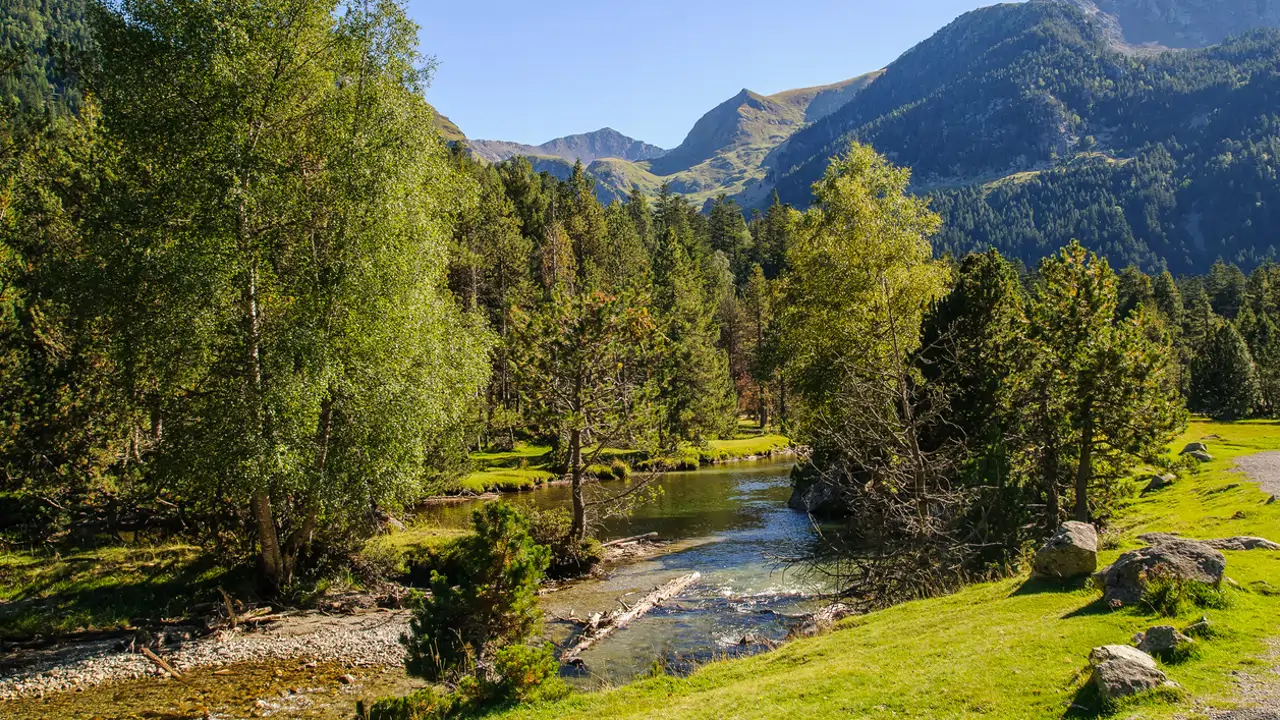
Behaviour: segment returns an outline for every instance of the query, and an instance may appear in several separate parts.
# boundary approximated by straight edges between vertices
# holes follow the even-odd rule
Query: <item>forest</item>
[[[970,216],[961,190],[928,198],[911,193],[911,173],[862,143],[839,149],[802,209],[780,202],[752,214],[722,196],[703,211],[669,190],[602,205],[580,164],[566,181],[536,171],[525,157],[489,165],[439,137],[426,96],[433,68],[402,5],[283,1],[129,0],[91,6],[56,32],[89,33],[85,52],[60,54],[29,40],[6,48],[0,168],[0,543],[35,553],[145,539],[188,538],[227,566],[250,570],[261,597],[300,600],[338,566],[352,571],[364,541],[427,497],[458,493],[479,452],[510,452],[524,442],[550,446],[548,468],[571,487],[572,509],[564,518],[529,517],[499,503],[476,513],[474,531],[437,559],[407,641],[410,673],[449,688],[375,706],[373,717],[434,717],[556,692],[556,657],[529,642],[538,623],[533,595],[548,570],[580,575],[599,560],[598,523],[643,503],[665,461],[736,436],[742,423],[779,431],[807,449],[792,476],[799,503],[837,528],[792,561],[838,577],[840,595],[864,611],[952,591],[975,579],[1006,576],[1064,520],[1108,522],[1138,466],[1176,467],[1164,452],[1194,413],[1221,420],[1280,417],[1280,269],[1261,246],[1182,275],[1143,271],[1194,260],[1166,258],[1151,207],[1170,202],[1171,154],[1157,146],[1130,164],[1097,163],[997,189],[981,201],[993,214]],[[1081,221],[1035,236],[1008,219],[1030,203],[1076,206]],[[1117,272],[1106,259],[1112,235],[1133,232],[1153,251]]]

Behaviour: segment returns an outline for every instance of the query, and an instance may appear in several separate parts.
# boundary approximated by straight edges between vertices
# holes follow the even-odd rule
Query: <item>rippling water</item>
[[[617,608],[619,600],[634,601],[659,584],[694,571],[702,573],[701,580],[676,598],[583,653],[586,669],[575,677],[577,685],[624,682],[650,670],[656,662],[671,671],[681,671],[715,658],[757,652],[784,638],[796,623],[795,616],[814,610],[811,598],[826,587],[778,564],[776,558],[790,546],[814,536],[807,516],[788,509],[790,463],[776,461],[725,465],[693,472],[672,473],[661,478],[662,495],[627,518],[606,523],[600,535],[604,540],[657,531],[663,539],[676,541],[675,551],[651,560],[615,568],[604,579],[581,582],[544,597],[542,605],[553,617],[584,616]],[[569,488],[556,486],[513,499],[543,509],[570,505]],[[472,507],[457,505],[428,511],[437,522],[461,525],[467,523]],[[563,642],[573,631],[568,623],[552,623],[547,630],[552,638]]]

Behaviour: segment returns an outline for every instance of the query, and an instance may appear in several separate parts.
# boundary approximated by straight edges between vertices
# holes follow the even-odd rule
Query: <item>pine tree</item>
[[[1191,409],[1221,420],[1236,420],[1248,417],[1258,405],[1260,392],[1257,371],[1245,340],[1231,322],[1216,320],[1206,336],[1193,363],[1191,371],[1191,391],[1189,402]]]

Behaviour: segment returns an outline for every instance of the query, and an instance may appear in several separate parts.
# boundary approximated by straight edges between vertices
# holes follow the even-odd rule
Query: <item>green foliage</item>
[[[495,656],[492,671],[484,679],[464,678],[452,692],[431,686],[401,698],[386,698],[378,701],[365,711],[362,704],[357,707],[357,720],[447,720],[451,718],[472,717],[512,704],[554,701],[568,695],[568,688],[559,677],[559,664],[555,658],[552,646],[531,647],[524,645],[513,645],[500,650]]]
[[[96,199],[105,232],[89,235],[94,299],[110,334],[119,381],[139,411],[137,432],[154,457],[146,480],[175,494],[207,517],[206,530],[243,545],[244,512],[252,517],[265,586],[288,585],[297,558],[316,532],[367,532],[370,505],[397,506],[417,496],[436,459],[462,452],[457,443],[466,408],[487,377],[488,334],[441,291],[453,215],[474,203],[475,187],[452,169],[421,93],[425,78],[414,26],[393,2],[347,8],[298,0],[245,4],[184,0],[97,6],[92,16],[102,61],[97,90],[108,145],[121,154],[120,168]]]
[[[1179,617],[1191,611],[1199,609],[1227,609],[1230,605],[1230,598],[1225,589],[1221,586],[1183,578],[1172,570],[1160,565],[1145,573],[1143,592],[1140,602],[1147,610],[1163,617]]]
[[[1236,419],[1248,417],[1259,402],[1259,386],[1255,366],[1247,345],[1234,324],[1218,320],[1209,332],[1193,361],[1191,371],[1190,408],[1218,419]]]
[[[528,509],[530,534],[534,542],[549,549],[550,559],[547,571],[548,576],[559,579],[581,576],[590,572],[603,558],[603,552],[599,541],[592,538],[581,539],[574,536],[572,516],[567,510],[559,509],[541,511],[534,509]]]
[[[504,503],[491,503],[476,511],[473,518],[475,533],[457,541],[446,558],[443,569],[432,571],[429,593],[411,620],[410,634],[403,639],[408,652],[405,669],[412,675],[434,681],[456,681],[492,661],[502,647],[522,642],[536,630],[540,618],[536,605],[536,589],[549,564],[550,551],[530,538],[528,520]]]

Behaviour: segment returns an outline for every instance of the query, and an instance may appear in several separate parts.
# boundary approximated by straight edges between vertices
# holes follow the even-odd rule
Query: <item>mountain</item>
[[[1220,43],[1228,38],[1257,28],[1280,27],[1280,3],[1275,0],[1075,0],[1087,11],[1098,11],[1110,17],[1115,23],[1125,41],[1133,45],[1154,45],[1170,48],[1200,48]]]
[[[448,118],[433,107],[431,108],[435,115],[435,122],[442,138],[449,143],[467,140],[464,132],[454,123]]]
[[[1280,116],[1280,31],[1256,30],[1219,45],[1201,49],[1134,52],[1115,43],[1113,24],[1073,2],[1034,0],[970,11],[892,63],[877,81],[836,112],[795,134],[777,154],[770,177],[784,201],[806,206],[812,183],[821,177],[831,157],[858,139],[913,170],[914,191],[931,194],[947,225],[938,241],[940,249],[957,253],[992,246],[1031,264],[1075,237],[1120,264],[1136,263],[1150,269],[1199,270],[1219,257],[1249,265],[1272,253],[1280,210]]]
[[[470,141],[469,146],[476,156],[491,162],[501,162],[515,156],[559,158],[570,162],[580,161],[587,165],[601,158],[615,158],[630,161],[644,161],[662,156],[666,150],[628,137],[610,128],[605,128],[594,132],[574,135],[555,139],[541,145],[533,146],[501,141],[479,140]]]

